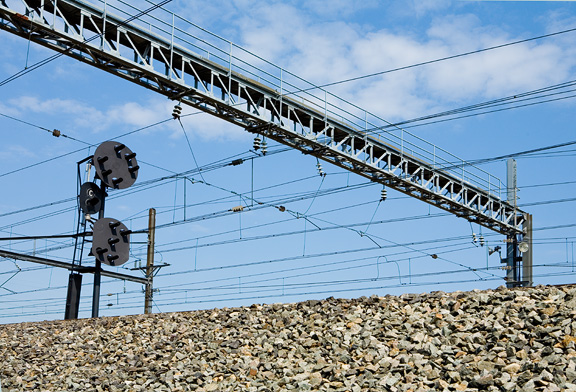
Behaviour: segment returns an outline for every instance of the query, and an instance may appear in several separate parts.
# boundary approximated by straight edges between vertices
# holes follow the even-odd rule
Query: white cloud
[[[109,122],[120,123],[136,128],[144,127],[158,122],[167,119],[170,115],[172,111],[172,106],[168,100],[155,99],[144,103],[140,102],[127,102],[119,106],[111,108],[106,111],[106,116]]]
[[[11,99],[7,104],[0,104],[0,112],[7,114],[11,114],[15,116],[25,116],[32,114],[57,115],[67,117],[71,122],[64,127],[60,127],[61,131],[72,136],[81,133],[87,134],[114,130],[117,134],[151,125],[170,118],[175,102],[159,97],[143,102],[127,102],[119,106],[110,107],[100,110],[76,100],[51,99],[45,100],[31,96],[23,96]],[[195,114],[198,110],[183,104],[182,121],[189,136],[214,141],[239,140],[248,138],[248,134],[238,127],[203,113]],[[154,132],[166,130],[170,131],[172,138],[179,139],[185,137],[177,121],[169,121],[158,127],[154,127],[142,132]]]
[[[364,27],[344,21],[319,22],[308,13],[288,3],[261,4],[252,12],[243,16],[238,24],[238,34],[248,49],[284,67],[290,71],[316,84],[323,84],[452,56],[526,38],[483,23],[477,16],[466,14],[441,16],[433,20],[423,35],[407,29],[401,31],[385,29],[374,30],[366,35]],[[576,57],[567,42],[546,40],[516,45],[348,83],[327,88],[344,98],[391,120],[411,117],[439,110],[535,89],[567,80],[576,63]],[[414,6],[424,12],[442,9],[449,5],[444,1],[415,1]]]
[[[60,115],[65,115],[75,127],[83,130],[94,131],[105,129],[109,123],[107,120],[106,115],[99,110],[76,100],[68,99],[55,99],[41,100],[40,98],[32,96],[22,96],[9,100],[9,105],[14,109],[24,115],[32,113],[37,114]]]

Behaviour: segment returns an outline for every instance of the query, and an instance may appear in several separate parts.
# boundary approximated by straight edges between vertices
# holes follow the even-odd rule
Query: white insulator
[[[266,155],[267,151],[267,144],[265,140],[263,140],[261,146],[261,150],[263,155]]]
[[[483,235],[480,235],[480,239],[479,240],[480,246],[484,246],[485,245],[485,241]]]
[[[478,240],[476,234],[474,233],[472,233],[472,241],[475,245],[476,244]]]
[[[385,201],[387,197],[387,191],[386,189],[382,189],[381,192],[381,199],[379,200],[384,201]]]
[[[257,136],[256,136],[253,143],[253,149],[256,151],[260,149],[261,147],[261,139]]]

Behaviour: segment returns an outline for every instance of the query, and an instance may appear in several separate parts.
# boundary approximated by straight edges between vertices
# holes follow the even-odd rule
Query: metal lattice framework
[[[0,0],[0,28],[187,104],[268,138],[324,160],[500,233],[508,235],[521,234],[527,215],[501,198],[507,193],[501,181],[488,173],[401,129],[385,130],[386,121],[298,77],[164,9],[147,14],[120,0],[110,3],[94,0],[94,4],[73,0]]]

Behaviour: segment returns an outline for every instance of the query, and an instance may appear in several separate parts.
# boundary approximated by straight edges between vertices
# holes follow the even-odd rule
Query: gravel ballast
[[[497,290],[376,297],[353,299],[330,299],[290,304],[253,305],[249,307],[92,319],[0,325],[0,379],[2,391],[290,391],[476,391],[576,391],[576,288],[572,286],[558,287],[540,287],[510,290],[501,287]]]

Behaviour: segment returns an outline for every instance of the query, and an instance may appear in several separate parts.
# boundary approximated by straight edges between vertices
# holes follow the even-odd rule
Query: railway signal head
[[[95,214],[100,211],[104,197],[102,190],[95,183],[91,182],[85,182],[81,187],[79,197],[79,202],[81,210],[86,214]]]
[[[136,154],[123,144],[115,141],[106,141],[97,148],[94,154],[93,162],[98,176],[104,183],[107,187],[118,189],[124,189],[133,185],[137,178],[139,167],[136,160]]]
[[[93,230],[93,239],[91,253],[102,263],[113,266],[118,266],[123,264],[129,259],[130,237],[130,230],[121,222],[112,218],[101,218],[94,223]]]

